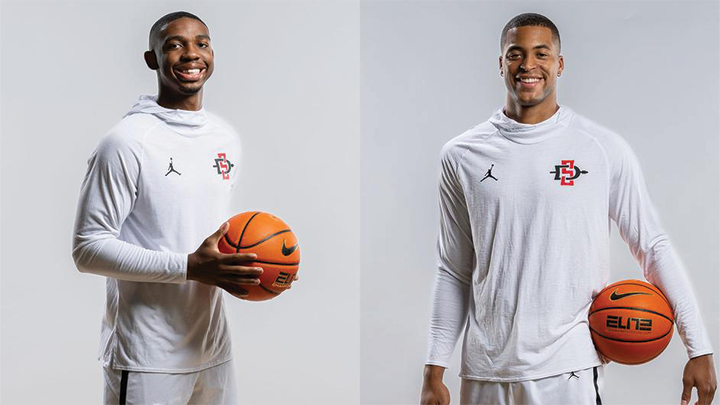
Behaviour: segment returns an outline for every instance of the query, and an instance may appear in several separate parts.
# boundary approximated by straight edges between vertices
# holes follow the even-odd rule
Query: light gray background
[[[359,100],[358,3],[298,1],[248,2],[2,2],[2,155],[2,334],[2,381],[0,402],[4,404],[94,404],[102,402],[102,373],[96,357],[105,298],[105,278],[76,272],[71,257],[71,239],[76,203],[87,160],[100,138],[123,116],[141,94],[156,94],[156,77],[143,62],[149,28],[161,15],[181,9],[198,14],[209,26],[216,55],[216,69],[205,89],[205,107],[228,120],[242,135],[244,151],[235,211],[258,209],[274,213],[291,224],[304,251],[298,284],[273,302],[247,303],[226,295],[242,404],[320,404],[357,403],[359,395]]]
[[[569,3],[421,2],[226,2],[32,2],[1,2],[0,121],[1,242],[0,271],[0,403],[99,403],[102,379],[96,356],[104,297],[104,279],[75,272],[70,255],[70,241],[76,201],[87,158],[101,136],[127,111],[139,94],[156,92],[155,76],[141,62],[149,26],[162,14],[181,9],[197,13],[211,26],[217,69],[206,86],[205,105],[230,121],[242,133],[245,150],[236,210],[261,209],[276,213],[291,223],[303,243],[302,279],[288,295],[259,305],[227,299],[244,403],[358,403],[418,403],[434,267],[434,245],[437,228],[436,173],[440,145],[487,118],[503,101],[505,91],[497,71],[499,32],[508,19],[525,10],[546,13],[562,30],[566,70],[560,82],[560,102],[625,135],[640,157],[655,205],[687,266],[714,345],[718,348],[718,85],[718,3],[644,2]],[[606,404],[678,403],[685,350],[676,334],[665,354],[648,365],[632,367],[611,364],[606,371]],[[613,234],[613,279],[642,277],[623,243]],[[457,358],[445,377],[456,402],[459,384]],[[362,203],[362,239],[358,236]],[[292,173],[295,183],[283,181]]]
[[[445,142],[487,119],[504,102],[505,88],[498,71],[499,35],[507,20],[523,12],[539,12],[551,18],[560,29],[566,68],[559,82],[559,102],[625,136],[639,157],[651,195],[664,225],[686,265],[716,351],[720,346],[718,339],[718,114],[718,2],[428,2],[370,1],[361,4],[361,219],[362,273],[361,296],[361,402],[367,404],[418,404],[425,356],[431,292],[435,273],[435,237],[437,233],[437,171],[440,148]],[[677,404],[680,400],[682,371],[688,357],[676,333],[665,354],[648,364],[634,367],[611,364],[606,369],[606,386],[603,404]],[[614,229],[612,239],[612,280],[643,277],[641,272]],[[452,367],[444,374],[455,404],[459,390],[459,347]]]

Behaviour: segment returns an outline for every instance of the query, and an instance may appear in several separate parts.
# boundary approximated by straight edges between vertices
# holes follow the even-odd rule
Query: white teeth
[[[538,78],[521,78],[520,80],[525,83],[533,83],[538,82],[541,80]]]
[[[189,74],[198,74],[200,73],[200,69],[196,69],[198,68],[194,69],[192,69],[180,70],[184,73]]]

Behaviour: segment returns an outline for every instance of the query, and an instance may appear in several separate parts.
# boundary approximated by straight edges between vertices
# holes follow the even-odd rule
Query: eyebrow
[[[508,48],[508,52],[515,50],[523,50],[523,48],[521,46],[515,45]],[[544,45],[539,45],[532,48],[533,49],[545,49],[550,50],[552,49],[548,46],[543,44]]]
[[[164,43],[166,43],[169,41],[173,40],[177,40],[184,41],[185,39],[186,38],[180,35],[175,35],[165,39]],[[195,37],[195,39],[203,39],[210,40],[209,36],[204,34],[200,34]]]

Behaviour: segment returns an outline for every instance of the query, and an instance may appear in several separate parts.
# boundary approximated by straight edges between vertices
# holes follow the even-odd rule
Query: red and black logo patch
[[[555,165],[555,170],[549,173],[555,175],[554,180],[559,180],[561,186],[574,186],[574,180],[580,177],[581,174],[587,174],[589,171],[582,170],[577,166],[575,165],[574,160],[561,160],[561,165]]]
[[[229,174],[234,166],[226,157],[226,153],[218,153],[217,155],[218,157],[214,159],[215,163],[213,167],[217,169],[217,174],[222,176],[223,180],[229,180]]]

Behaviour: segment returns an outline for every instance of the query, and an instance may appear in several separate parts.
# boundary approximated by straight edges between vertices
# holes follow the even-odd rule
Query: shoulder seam
[[[146,142],[147,136],[159,126],[164,122],[160,119],[157,123],[148,130],[145,133],[142,137],[141,144],[142,150],[141,148],[141,153],[139,165],[138,176],[138,189],[139,191],[141,178],[143,168],[144,158],[146,146]]]
[[[146,139],[148,135],[160,125],[162,124],[162,121],[160,121],[157,123],[148,130],[147,130],[143,136],[141,141],[141,145],[142,147],[140,160],[141,168],[142,170],[142,165],[144,158],[146,143]]]
[[[464,151],[459,157],[456,163],[455,171],[457,172],[460,164],[463,159],[470,149],[465,147]],[[496,128],[493,129],[495,130],[489,133],[485,136],[480,139],[485,140],[498,133],[500,131]],[[481,123],[477,126],[482,125]]]
[[[603,145],[599,142],[595,136],[583,129],[579,128],[573,126],[572,128],[586,135],[595,142],[602,152],[606,165],[607,178],[608,180],[606,186],[607,192],[609,197],[610,189],[610,184],[612,179],[611,170],[610,160],[607,152]],[[570,128],[570,126],[567,127]]]

